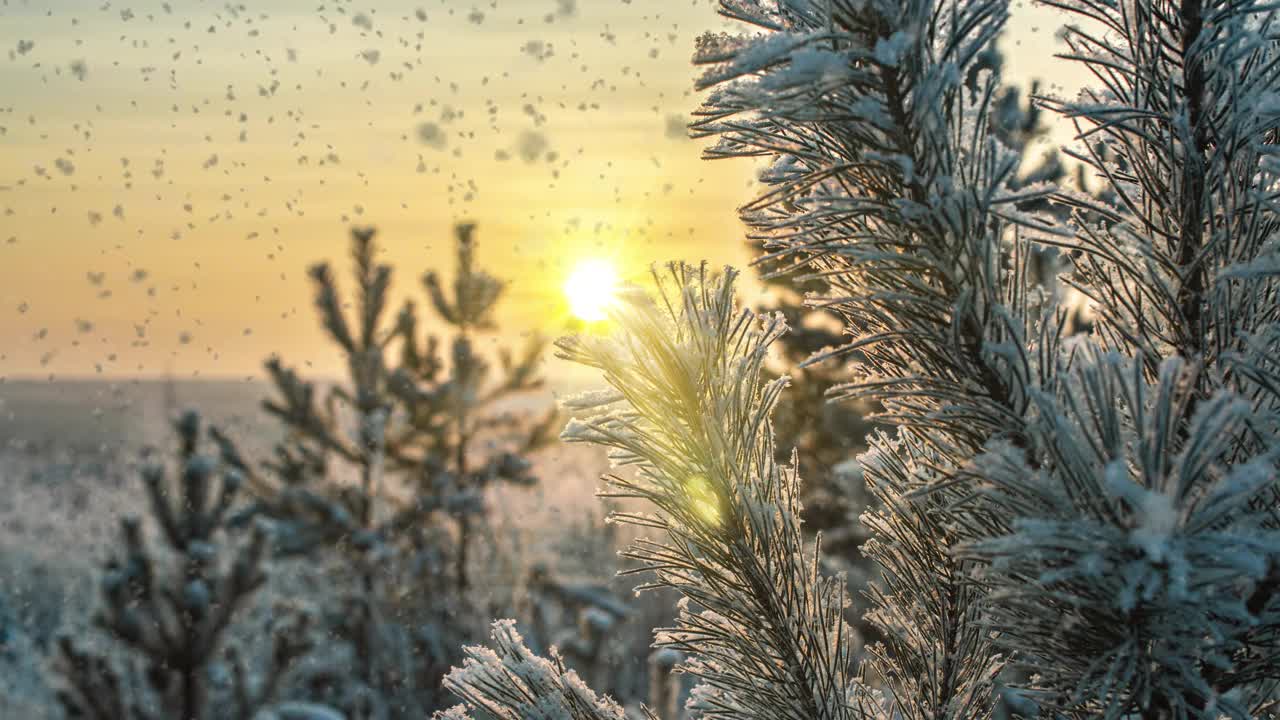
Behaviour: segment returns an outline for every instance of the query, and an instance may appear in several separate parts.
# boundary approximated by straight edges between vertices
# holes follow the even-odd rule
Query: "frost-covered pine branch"
[[[793,469],[776,463],[769,417],[786,379],[764,381],[762,371],[768,348],[787,327],[779,316],[760,318],[736,307],[732,270],[713,280],[707,270],[675,265],[654,277],[660,287],[657,299],[640,296],[617,318],[618,328],[613,337],[576,336],[557,343],[563,357],[599,369],[611,389],[569,401],[571,409],[594,413],[571,422],[563,437],[607,446],[615,463],[635,467],[635,476],[612,475],[613,496],[646,500],[658,513],[617,513],[615,518],[663,531],[665,539],[640,539],[627,555],[655,574],[652,586],[674,588],[684,596],[678,626],[659,635],[658,644],[673,646],[690,656],[684,667],[703,682],[696,703],[706,717],[835,719],[851,717],[847,654],[850,630],[840,617],[847,602],[841,580],[820,575],[815,550],[806,548],[799,524],[798,479]]]
[[[973,545],[990,562],[992,624],[1003,626],[998,643],[1041,671],[1040,687],[1056,706],[1148,717],[1261,717],[1275,715],[1275,684],[1280,681],[1280,580],[1276,508],[1278,350],[1276,129],[1280,106],[1275,6],[1257,2],[1049,2],[1086,21],[1067,28],[1068,58],[1089,71],[1098,84],[1073,101],[1046,100],[1080,130],[1073,155],[1108,185],[1107,202],[1063,191],[1057,198],[1075,210],[1071,282],[1092,300],[1099,344],[1118,355],[1085,352],[1036,398],[1045,463],[1038,469],[1006,463],[999,447],[974,462],[996,506],[1022,505],[1010,534]],[[1064,651],[1061,630],[1045,634],[1050,625],[1071,627],[1072,655]]]
[[[1072,154],[1114,189],[1111,203],[1063,192],[1059,200],[1095,214],[1096,222],[1078,222],[1077,261],[1071,281],[1092,298],[1099,318],[1099,341],[1130,354],[1139,354],[1153,376],[1161,358],[1176,354],[1211,367],[1242,348],[1241,341],[1276,322],[1278,312],[1273,279],[1280,269],[1276,232],[1276,128],[1280,121],[1275,10],[1269,3],[1190,0],[1128,4],[1045,0],[1086,20],[1085,27],[1068,26],[1065,35],[1072,51],[1065,57],[1091,73],[1098,83],[1073,101],[1048,99],[1049,104],[1074,123],[1081,134]]]
[[[561,340],[558,345],[563,357],[600,369],[610,388],[571,400],[568,407],[585,416],[570,422],[565,439],[605,445],[616,464],[633,468],[631,473],[611,476],[612,496],[645,499],[655,512],[619,512],[615,518],[659,531],[662,537],[638,540],[628,554],[654,575],[647,587],[672,587],[684,596],[677,626],[660,633],[657,644],[682,650],[689,657],[683,668],[701,681],[693,702],[704,717],[794,720],[853,718],[848,652],[850,631],[841,616],[847,603],[842,580],[820,574],[816,548],[806,547],[798,519],[798,477],[775,461],[769,416],[786,379],[767,381],[761,375],[769,346],[786,327],[780,317],[761,318],[736,306],[732,271],[713,277],[706,269],[672,265],[666,274],[655,271],[659,297],[636,295],[616,317],[619,329],[608,337],[583,335]],[[450,685],[498,699],[475,685],[466,671],[454,671]]]
[[[1073,368],[1063,373],[1060,393],[1038,395],[1038,435],[1044,443],[1043,467],[1030,467],[1025,454],[1006,443],[994,443],[971,464],[977,483],[984,486],[985,502],[1016,517],[1008,533],[973,543],[964,552],[986,564],[976,578],[985,590],[985,620],[999,645],[1036,677],[1032,692],[1045,706],[1059,705],[1079,716],[1119,717],[1140,709],[1145,717],[1262,717],[1280,667],[1276,643],[1277,615],[1267,594],[1275,591],[1274,562],[1280,555],[1280,534],[1266,528],[1270,514],[1260,501],[1274,488],[1280,447],[1239,463],[1229,462],[1255,413],[1248,401],[1223,390],[1199,404],[1186,423],[1181,420],[1195,393],[1196,371],[1176,355],[1162,362],[1155,380],[1147,380],[1140,361],[1085,348]]]
[[[761,692],[741,694],[725,715],[771,717],[801,716],[970,717],[988,712],[999,661],[976,620],[975,595],[955,557],[942,493],[919,499],[914,491],[945,484],[991,436],[1004,436],[1029,445],[1022,414],[1027,407],[1027,388],[1038,380],[1034,360],[1019,352],[1028,336],[1038,339],[1041,304],[1025,274],[1028,245],[1012,229],[1050,230],[1051,222],[1018,207],[1046,196],[1051,188],[1015,185],[1019,156],[996,141],[991,125],[998,80],[978,67],[1007,16],[1004,3],[994,1],[849,3],[836,2],[722,3],[723,11],[767,31],[753,38],[707,37],[701,43],[698,61],[711,66],[699,83],[713,89],[696,130],[721,137],[710,157],[775,156],[763,179],[770,190],[743,215],[774,258],[808,264],[833,291],[824,303],[844,318],[854,341],[834,354],[860,353],[856,377],[840,393],[881,403],[885,421],[899,426],[897,437],[878,435],[863,465],[883,508],[869,519],[880,538],[867,551],[887,572],[870,617],[886,639],[867,669],[889,691],[883,704],[857,692],[842,665],[848,647],[824,644],[825,658],[788,653],[784,643],[761,655],[776,663],[774,688],[845,687],[810,701],[808,689],[774,707]],[[790,615],[757,603],[758,616],[734,615],[747,637],[769,638],[749,629]],[[842,624],[818,613],[804,631],[815,638],[842,636]],[[686,581],[695,603],[717,609],[731,599],[699,589],[699,574]],[[797,545],[753,548],[768,567],[801,551]],[[627,400],[641,408],[670,385],[643,383]],[[639,358],[644,344],[663,347],[663,335],[651,331],[633,340]],[[687,447],[661,447],[664,463],[684,461]],[[742,378],[721,377],[737,385],[706,393],[752,392]],[[661,426],[675,421],[652,406],[641,414]],[[658,546],[645,558],[670,564],[673,550]],[[796,523],[793,504],[780,508],[783,525]],[[702,638],[694,634],[683,648],[696,658]],[[766,432],[744,439],[763,445],[773,442]],[[609,370],[612,366],[579,353],[575,357]],[[580,435],[616,445],[616,437]],[[747,558],[732,558],[734,566],[749,567]],[[819,683],[805,674],[820,669]]]
[[[952,482],[965,462],[995,436],[1029,448],[1026,421],[1030,389],[1040,382],[1039,352],[1052,354],[1060,322],[1047,297],[1031,282],[1029,237],[1052,233],[1053,221],[1026,208],[1045,198],[1053,187],[1019,182],[1020,155],[998,142],[995,114],[999,78],[981,66],[1008,13],[1004,2],[988,1],[725,3],[728,12],[769,31],[756,39],[706,38],[699,59],[711,65],[700,84],[713,88],[697,128],[719,138],[709,157],[772,156],[773,164],[761,177],[769,189],[743,216],[773,258],[788,258],[828,284],[831,295],[816,302],[842,315],[851,341],[819,358],[857,353],[853,380],[838,390],[840,396],[881,403],[896,434],[874,434],[863,472],[882,508],[865,516],[873,537],[865,551],[886,573],[872,593],[869,618],[885,638],[869,668],[887,684],[897,713],[918,718],[971,717],[989,707],[1000,662],[975,620],[977,597],[951,547],[960,540],[945,509],[966,491]]]
[[[994,139],[990,127],[998,77],[978,71],[971,89],[964,81],[1003,24],[1008,9],[999,1],[853,3],[824,1],[778,3],[725,3],[730,11],[771,31],[752,40],[704,37],[698,59],[710,65],[699,84],[713,88],[695,128],[720,140],[706,154],[714,158],[769,154],[775,161],[762,178],[770,191],[745,209],[744,217],[774,255],[806,263],[833,288],[825,303],[844,316],[853,341],[835,352],[862,354],[861,375],[844,390],[883,401],[888,421],[905,426],[919,423],[945,402],[953,411],[938,418],[957,443],[979,447],[991,434],[1020,432],[1017,412],[1028,382],[1026,363],[1010,363],[990,352],[991,346],[1022,342],[1035,307],[1016,263],[1026,244],[1005,242],[1009,230],[1021,225],[1045,232],[1053,227],[1048,218],[1017,211],[1018,202],[1049,195],[1053,186],[1011,187],[1020,158]]]
[[[455,668],[446,681],[446,686],[466,702],[472,710],[484,713],[481,717],[499,720],[628,720],[622,708],[610,699],[598,696],[586,686],[574,671],[568,668],[555,652],[550,660],[539,657],[531,652],[514,626],[514,620],[494,622],[492,629],[492,649],[477,646],[468,648],[462,668]],[[436,714],[437,720],[465,720],[472,717],[463,705]]]
[[[682,274],[679,302],[634,305],[618,317],[619,337],[568,341],[567,356],[601,369],[614,391],[593,400],[607,411],[569,434],[613,448],[616,460],[641,466],[636,478],[612,482],[658,507],[658,516],[628,515],[669,535],[634,554],[712,621],[687,612],[666,641],[677,641],[704,682],[692,703],[709,716],[951,719],[1023,717],[1167,720],[1275,717],[1280,669],[1280,524],[1277,520],[1280,386],[1275,139],[1279,108],[1274,7],[1256,2],[1051,0],[1104,28],[1099,34],[1069,29],[1072,55],[1103,84],[1077,102],[1046,101],[1081,124],[1081,158],[1104,182],[1095,197],[1024,184],[1015,175],[1021,159],[992,133],[995,77],[978,67],[1008,11],[999,0],[859,2],[840,0],[724,1],[723,12],[765,30],[752,38],[708,37],[701,42],[702,85],[713,88],[698,129],[720,139],[710,157],[770,156],[766,193],[743,213],[771,262],[787,261],[827,283],[831,295],[812,299],[843,317],[851,342],[818,357],[852,357],[855,376],[837,395],[880,402],[889,431],[875,434],[861,460],[881,507],[865,514],[868,555],[881,567],[867,613],[884,638],[855,674],[842,666],[842,623],[829,611],[799,613],[765,602],[772,592],[827,598],[823,578],[790,572],[804,549],[788,535],[797,518],[793,474],[757,459],[774,444],[765,422],[775,386],[762,391],[764,415],[734,415],[758,393],[752,373],[720,371],[716,325],[684,318],[736,316],[712,311],[725,286]],[[1067,313],[1030,275],[1034,245],[1062,246],[1074,260],[1067,277],[1087,295],[1099,320],[1095,337],[1067,338]],[[775,472],[786,489],[748,558],[732,551],[756,529],[736,521],[757,516],[758,480]],[[737,676],[742,650],[754,643],[769,672],[765,685]],[[1068,229],[1033,210],[1049,197],[1076,210]],[[776,584],[741,584],[757,566]]]

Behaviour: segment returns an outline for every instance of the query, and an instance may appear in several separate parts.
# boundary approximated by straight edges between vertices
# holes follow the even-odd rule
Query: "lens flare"
[[[707,524],[713,526],[719,525],[721,521],[718,496],[709,479],[701,475],[693,475],[686,481],[686,490],[694,514]]]

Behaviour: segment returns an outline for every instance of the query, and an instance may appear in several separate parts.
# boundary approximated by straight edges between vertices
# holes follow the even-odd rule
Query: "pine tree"
[[[437,318],[450,329],[447,362],[441,355],[442,338],[421,330],[415,305],[408,301],[391,323],[384,320],[393,269],[378,262],[373,228],[353,229],[354,317],[350,318],[331,267],[325,262],[311,267],[317,309],[325,330],[346,358],[347,378],[324,391],[274,356],[266,365],[277,394],[264,407],[285,428],[288,437],[261,474],[240,457],[240,468],[264,488],[237,521],[261,516],[270,519],[276,553],[310,558],[355,581],[341,593],[343,606],[328,608],[334,631],[348,642],[351,656],[335,661],[355,667],[354,679],[340,664],[313,678],[313,684],[329,686],[334,702],[357,716],[422,717],[443,704],[439,683],[463,642],[473,639],[474,616],[486,611],[484,599],[475,593],[473,554],[486,528],[485,492],[496,483],[535,484],[526,454],[554,438],[555,411],[537,419],[494,408],[504,400],[540,387],[537,368],[544,342],[533,336],[521,350],[500,349],[498,373],[476,347],[481,335],[494,329],[493,314],[505,284],[476,265],[473,224],[456,226],[456,266],[449,292],[434,270],[421,279]]]
[[[243,611],[265,582],[266,530],[258,525],[249,539],[238,542],[227,532],[228,519],[245,480],[228,458],[199,453],[201,422],[196,412],[185,412],[174,422],[178,437],[179,478],[172,482],[163,463],[148,459],[142,470],[156,536],[136,516],[121,519],[121,544],[106,563],[101,583],[102,604],[93,621],[111,643],[87,650],[70,635],[60,639],[57,668],[66,683],[57,695],[68,717],[101,720],[214,720],[221,719],[250,720],[273,703],[284,677],[311,648],[307,615],[286,608],[274,619],[266,662],[248,666],[229,639],[233,625],[243,620]],[[217,674],[229,675],[229,680],[216,687]]]
[[[860,464],[880,506],[862,517],[872,538],[864,547],[882,574],[860,603],[882,639],[853,667],[841,580],[822,575],[799,529],[798,477],[775,459],[770,416],[786,380],[765,381],[759,368],[785,322],[735,308],[732,275],[673,265],[654,296],[637,296],[616,314],[614,336],[563,339],[561,354],[599,369],[610,389],[580,399],[566,438],[606,445],[623,471],[608,480],[617,491],[649,500],[655,512],[620,516],[660,533],[631,551],[659,584],[683,593],[682,616],[656,640],[688,654],[684,668],[701,682],[689,707],[707,718],[1139,718],[1151,720],[1275,717],[1280,676],[1280,538],[1276,517],[1280,368],[1275,135],[1280,115],[1276,10],[1261,2],[1047,0],[1087,21],[1067,29],[1067,58],[1091,72],[1101,86],[1073,101],[1041,99],[1081,129],[1071,154],[1105,185],[1097,196],[1017,181],[1020,157],[991,133],[999,76],[979,66],[1008,16],[1003,0],[723,0],[722,13],[757,27],[755,37],[708,36],[700,42],[701,86],[712,89],[697,127],[719,138],[709,157],[770,156],[766,193],[742,213],[772,255],[803,263],[831,288],[817,303],[841,315],[849,341],[821,357],[851,357],[851,379],[835,395],[879,404],[883,411]],[[470,705],[504,717],[613,718],[615,709],[551,667],[533,665],[499,626],[499,654],[477,652],[449,681]],[[1090,336],[1070,335],[1068,309],[1034,279],[1033,252],[1043,246],[1065,249],[1064,279],[1088,297],[1096,320]],[[1037,208],[1049,201],[1071,210],[1067,223]]]

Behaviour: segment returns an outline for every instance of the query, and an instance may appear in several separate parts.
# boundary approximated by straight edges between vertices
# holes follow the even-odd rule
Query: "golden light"
[[[687,480],[686,489],[694,514],[707,524],[714,526],[720,524],[719,498],[709,479],[701,475],[694,475]]]
[[[615,301],[619,283],[619,277],[612,263],[603,259],[585,259],[579,262],[567,279],[563,288],[572,313],[578,318],[587,322],[597,322],[605,319],[608,307]]]

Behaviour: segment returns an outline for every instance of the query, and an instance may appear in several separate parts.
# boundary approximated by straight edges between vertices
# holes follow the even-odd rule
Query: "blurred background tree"
[[[485,571],[475,549],[489,536],[485,492],[498,483],[528,486],[536,483],[527,454],[554,440],[558,425],[555,410],[536,416],[519,410],[515,397],[541,387],[537,369],[544,342],[531,336],[521,349],[499,348],[495,363],[477,351],[477,338],[494,330],[493,313],[505,284],[476,266],[473,224],[456,227],[456,267],[450,287],[433,271],[421,278],[436,318],[453,331],[447,338],[421,330],[416,305],[407,301],[392,320],[385,318],[393,270],[378,261],[373,228],[352,229],[353,299],[344,303],[330,264],[320,262],[311,269],[317,309],[324,328],[348,361],[346,377],[331,386],[308,380],[276,356],[265,363],[276,394],[264,407],[286,429],[287,437],[258,474],[223,435],[222,441],[254,484],[257,500],[235,517],[238,523],[260,515],[271,520],[277,554],[302,557],[329,570],[328,579],[346,589],[326,611],[329,627],[345,641],[344,653],[313,669],[308,694],[340,707],[350,717],[423,717],[442,704],[440,679],[492,615],[510,610],[511,567],[476,580]]]
[[[307,616],[284,607],[272,615],[270,651],[255,655],[257,662],[247,664],[229,640],[233,625],[244,621],[244,610],[266,581],[264,566],[268,534],[258,525],[250,538],[238,541],[225,533],[230,512],[244,481],[234,461],[199,453],[200,417],[189,411],[177,419],[179,469],[177,480],[171,480],[163,463],[148,459],[142,470],[154,532],[133,516],[121,520],[120,544],[106,562],[101,582],[101,602],[93,623],[104,632],[106,642],[85,643],[68,635],[60,639],[57,667],[64,681],[58,697],[68,717],[101,720],[223,719],[249,720],[275,699],[285,675],[311,647]]]

